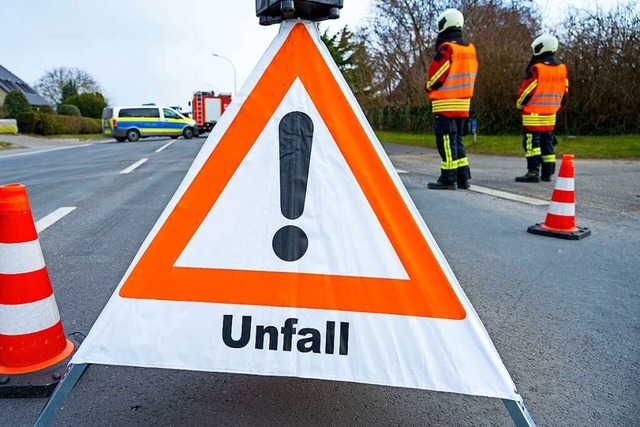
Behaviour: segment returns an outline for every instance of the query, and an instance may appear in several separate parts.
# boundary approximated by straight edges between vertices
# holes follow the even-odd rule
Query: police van
[[[169,136],[173,139],[183,136],[186,140],[198,135],[198,128],[195,121],[168,107],[150,106],[137,106],[135,107],[108,107],[103,109],[102,116],[102,123],[103,135],[114,137],[119,143],[127,140],[134,142],[141,138],[155,136]]]

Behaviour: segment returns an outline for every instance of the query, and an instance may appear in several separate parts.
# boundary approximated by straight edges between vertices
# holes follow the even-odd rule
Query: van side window
[[[120,118],[128,117],[147,118],[158,118],[160,117],[158,108],[127,108],[125,109],[121,109],[119,113]]]
[[[158,108],[141,108],[140,117],[153,118],[158,118],[160,117],[159,110]]]
[[[137,117],[136,112],[137,109],[121,109],[119,112],[118,116],[121,118],[132,117]]]
[[[165,118],[176,119],[181,119],[181,118],[177,113],[170,109],[164,108],[163,110],[164,116]]]

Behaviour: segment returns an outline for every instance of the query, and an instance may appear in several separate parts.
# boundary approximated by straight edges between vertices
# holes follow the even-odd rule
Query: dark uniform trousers
[[[451,118],[438,115],[434,115],[434,126],[437,148],[441,158],[441,174],[438,181],[446,184],[461,183],[465,183],[471,178],[468,159],[467,158],[465,148],[463,144],[464,126],[467,118]]]
[[[525,129],[524,132],[523,143],[528,171],[540,176],[540,166],[542,167],[541,176],[545,177],[549,177],[555,173],[555,153],[554,155],[555,137],[553,131],[529,131]]]

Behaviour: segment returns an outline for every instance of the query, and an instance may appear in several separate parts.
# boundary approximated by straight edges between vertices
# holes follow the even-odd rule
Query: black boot
[[[456,190],[456,183],[448,183],[438,180],[437,182],[433,183],[428,183],[428,188],[430,189],[443,190]]]
[[[471,177],[470,173],[470,169],[467,165],[463,167],[459,167],[457,170],[457,187],[460,189],[469,189],[470,185],[469,181]]]
[[[551,177],[555,172],[555,163],[553,162],[544,162],[543,161],[542,166],[541,180],[547,182],[551,181]]]
[[[515,180],[517,182],[522,182],[539,183],[540,181],[540,176],[538,172],[536,171],[530,171],[525,174],[526,175],[516,177]]]

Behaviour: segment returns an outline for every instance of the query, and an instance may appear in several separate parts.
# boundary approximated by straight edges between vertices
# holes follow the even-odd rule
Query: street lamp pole
[[[236,69],[232,61],[228,58],[224,56],[214,53],[213,52],[212,56],[220,58],[227,61],[231,66],[233,71],[234,85],[234,98],[236,97],[237,89],[236,73]]]

